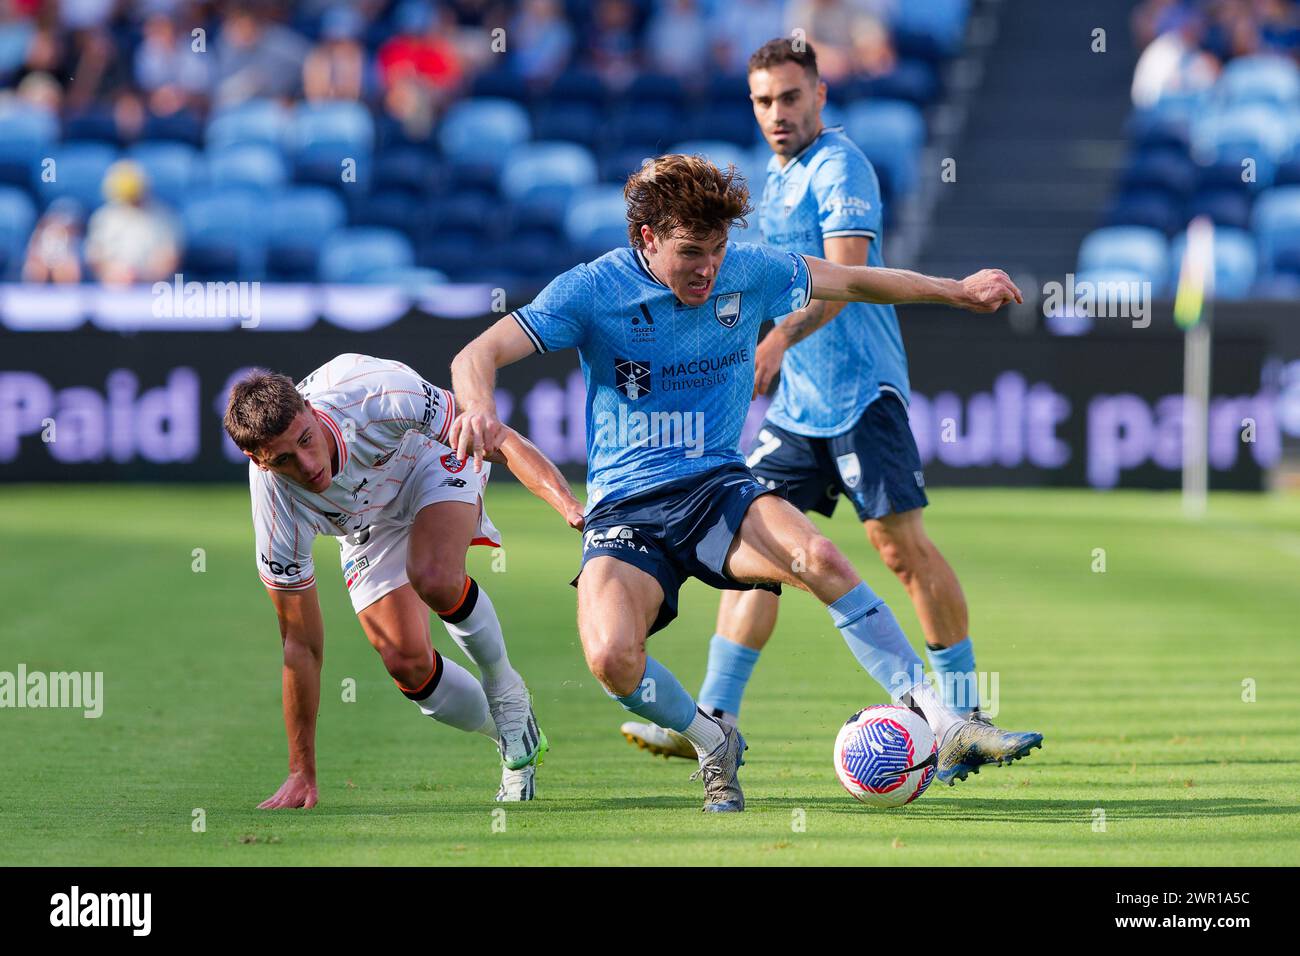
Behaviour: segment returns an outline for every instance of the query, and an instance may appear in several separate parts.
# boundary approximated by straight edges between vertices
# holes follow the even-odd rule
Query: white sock
[[[697,706],[695,714],[689,726],[680,732],[696,749],[701,756],[705,756],[713,751],[725,741],[724,731],[716,719],[705,714]]]
[[[963,718],[947,707],[940,696],[928,682],[924,680],[905,691],[899,697],[904,700],[909,699],[920,708],[934,733],[941,747],[945,737],[951,728],[961,723]]]
[[[513,684],[520,678],[509,661],[501,626],[491,598],[470,578],[469,588],[462,605],[450,614],[440,616],[448,633],[479,669],[484,686],[490,689],[496,686]]]
[[[481,733],[495,741],[499,738],[496,727],[489,710],[487,699],[482,686],[467,669],[435,652],[436,671],[427,687],[415,692],[402,691],[408,698],[412,699],[424,714],[440,722],[464,731]],[[412,694],[423,692],[425,696],[416,699]]]

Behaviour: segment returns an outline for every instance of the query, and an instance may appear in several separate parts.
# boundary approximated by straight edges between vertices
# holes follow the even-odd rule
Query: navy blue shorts
[[[864,521],[927,506],[921,462],[904,403],[891,392],[885,392],[867,407],[859,420],[848,432],[828,438],[802,436],[765,420],[747,461],[755,476],[768,487],[780,491],[800,510],[832,515],[841,492],[853,500],[859,520]]]
[[[654,576],[661,586],[665,597],[649,633],[662,629],[677,616],[679,587],[692,576],[715,588],[738,590],[764,589],[780,594],[780,584],[748,584],[735,581],[726,574],[724,562],[751,502],[774,490],[758,482],[746,466],[735,464],[652,488],[645,492],[595,505],[585,518],[583,540],[583,566],[595,557],[608,556],[624,561]]]

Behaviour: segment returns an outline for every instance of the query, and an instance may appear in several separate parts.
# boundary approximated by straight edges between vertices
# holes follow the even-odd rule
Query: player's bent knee
[[[400,685],[406,688],[415,688],[423,684],[430,675],[433,665],[432,647],[426,642],[423,648],[414,648],[384,647],[380,652],[385,668],[393,679]]]
[[[408,577],[415,591],[428,606],[436,612],[444,613],[455,607],[461,598],[466,586],[466,575],[462,565],[450,568],[444,567],[408,568]]]
[[[795,568],[797,576],[804,581],[813,581],[856,576],[853,568],[837,547],[826,537],[818,535],[810,539],[806,545],[803,566]]]
[[[635,648],[629,642],[598,640],[590,643],[584,642],[584,650],[590,672],[609,691],[618,696],[626,696],[636,690],[644,673],[645,665],[643,657],[635,652]]]

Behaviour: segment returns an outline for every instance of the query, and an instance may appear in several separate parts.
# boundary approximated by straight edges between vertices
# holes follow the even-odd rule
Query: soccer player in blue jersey
[[[728,239],[729,227],[750,212],[747,187],[732,169],[726,174],[702,158],[670,154],[647,162],[625,185],[630,244],[556,277],[531,304],[500,320],[461,351],[452,364],[453,386],[461,409],[450,439],[465,460],[490,454],[505,434],[493,397],[496,370],[535,352],[577,347],[586,383],[588,491],[578,589],[578,627],[588,666],[610,695],[636,716],[681,733],[696,749],[709,812],[740,811],[745,805],[737,774],[745,744],[739,732],[700,709],[667,667],[646,654],[646,638],[676,617],[679,587],[690,576],[722,589],[800,587],[822,600],[855,657],[878,682],[923,714],[945,745],[955,745],[969,766],[1017,757],[1042,740],[1040,734],[1014,734],[961,720],[924,680],[923,667],[888,608],[804,514],[752,476],[739,449],[739,436],[754,388],[753,355],[761,322],[801,310],[811,298],[885,302],[937,302],[988,313],[1021,296],[1008,276],[988,269],[962,280],[936,279],[901,270],[845,265]]]
[[[871,543],[908,591],[923,630],[929,659],[948,706],[969,719],[981,720],[966,602],[955,573],[923,529],[922,510],[927,504],[921,461],[908,421],[909,374],[897,318],[892,305],[816,301],[781,321],[756,349],[756,394],[765,394],[779,368],[780,385],[746,462],[760,482],[783,490],[799,510],[831,515],[841,494],[850,499]],[[755,115],[773,153],[758,214],[765,241],[783,251],[819,256],[846,265],[884,265],[880,247],[882,223],[880,189],[871,163],[839,127],[825,127],[820,116],[827,96],[812,47],[782,38],[768,42],[751,56],[748,75]],[[710,648],[707,674],[698,698],[700,706],[724,722],[736,723],[746,683],[776,624],[778,601],[775,593],[724,591]],[[650,724],[629,721],[621,729],[629,741],[662,756],[694,756],[694,749],[678,733]],[[966,774],[951,750],[941,756],[938,779],[951,785]]]

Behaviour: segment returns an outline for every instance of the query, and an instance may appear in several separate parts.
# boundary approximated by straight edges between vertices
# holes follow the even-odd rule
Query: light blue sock
[[[979,708],[978,677],[972,639],[968,636],[961,641],[947,648],[927,648],[927,656],[933,669],[940,677],[944,703],[962,717]]]
[[[887,690],[894,699],[924,679],[924,668],[921,660],[915,653],[888,606],[862,582],[828,607],[835,625],[841,632],[853,655],[870,675]]]
[[[707,673],[698,696],[699,705],[707,711],[711,709],[738,715],[746,686],[760,654],[758,650],[743,646],[715,633],[711,639]]]
[[[696,704],[677,679],[668,669],[647,655],[645,672],[639,686],[630,694],[623,697],[612,695],[627,710],[660,726],[681,732],[690,725],[696,713]]]

